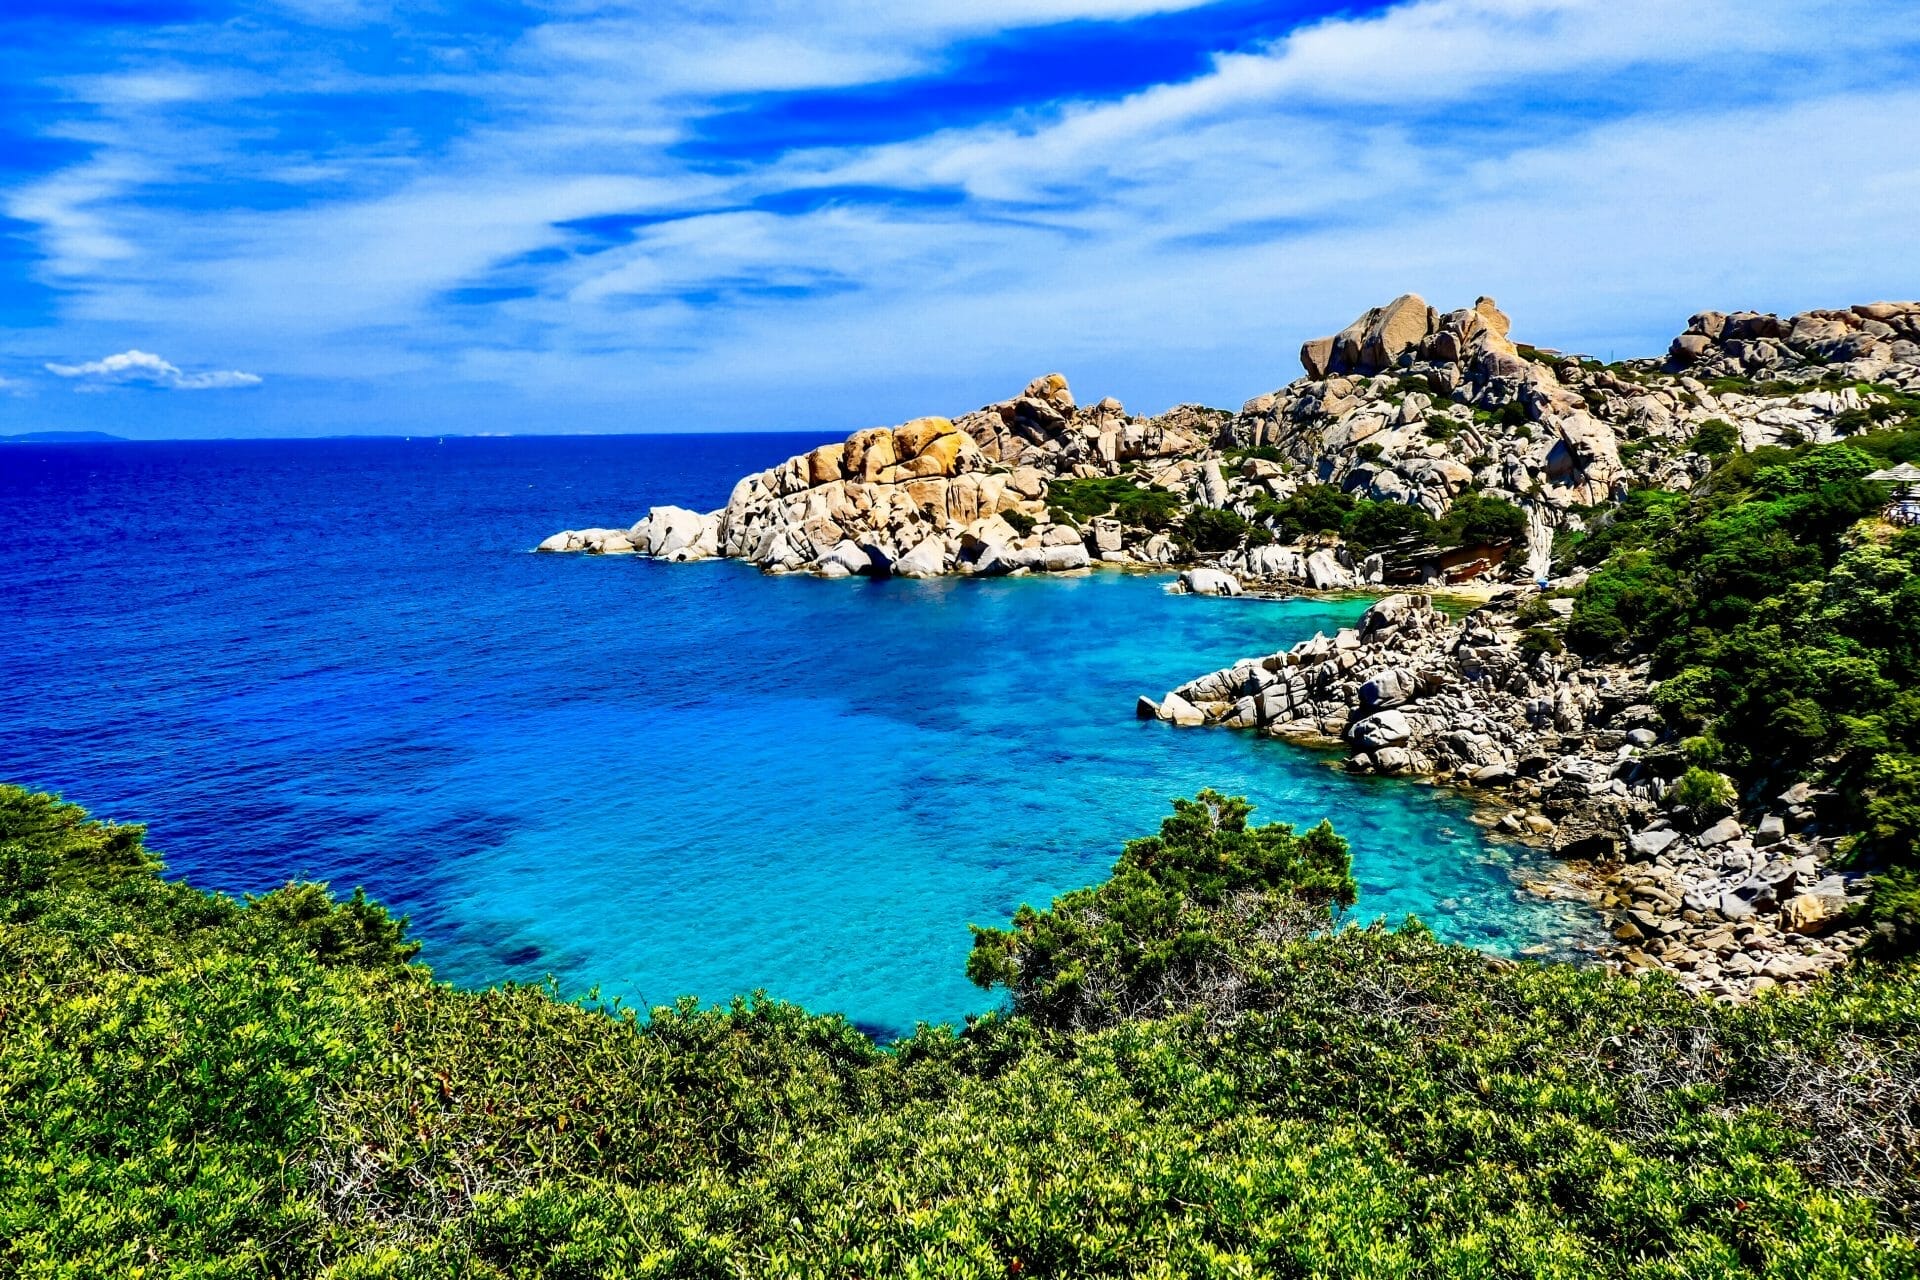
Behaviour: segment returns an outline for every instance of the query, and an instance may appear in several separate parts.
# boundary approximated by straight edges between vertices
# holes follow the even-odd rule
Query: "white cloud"
[[[756,109],[731,95],[942,74],[956,41],[1032,23],[1190,8],[1186,0],[933,0],[909,7],[872,0],[543,0],[542,25],[369,72],[328,44],[274,51],[232,26],[211,72],[182,50],[76,86],[101,115],[49,121],[44,132],[87,145],[90,155],[0,196],[0,208],[34,227],[68,351],[140,332],[287,376],[410,387],[436,410],[455,386],[502,421],[534,404],[557,425],[571,403],[690,404],[731,425],[804,425],[979,403],[1061,362],[1090,395],[1112,390],[1149,411],[1189,394],[1232,403],[1289,376],[1297,343],[1408,287],[1448,305],[1491,291],[1543,342],[1653,350],[1698,306],[1838,304],[1917,288],[1920,247],[1888,211],[1912,206],[1920,162],[1886,141],[1891,122],[1920,115],[1912,88],[1920,47],[1883,0],[1800,6],[1785,0],[1410,0],[1369,16],[1337,15],[1115,101],[1062,105],[1038,84],[1028,108],[892,141],[702,162],[692,141],[712,113]],[[357,96],[433,91],[485,105],[439,118],[446,135],[294,129],[298,146],[273,147],[276,83],[356,111]],[[185,374],[154,355],[133,353],[54,370],[87,386],[246,386],[243,373]],[[965,203],[855,198],[820,209],[781,196],[819,186],[965,190]],[[383,7],[377,0],[280,0],[311,15],[347,20]]]
[[[246,387],[262,383],[260,376],[240,371],[214,371],[188,373],[158,355],[133,349],[125,352],[77,365],[47,363],[44,368],[62,378],[88,380],[82,385],[118,384],[144,384],[173,390],[201,390]]]

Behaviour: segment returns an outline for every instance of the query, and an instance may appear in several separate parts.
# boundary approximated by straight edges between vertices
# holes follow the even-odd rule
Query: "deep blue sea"
[[[0,779],[56,790],[107,817],[147,823],[172,872],[223,891],[262,891],[297,876],[361,886],[409,916],[438,975],[461,984],[542,979],[647,1006],[689,993],[710,1001],[758,988],[887,1034],[991,1006],[962,976],[969,922],[1002,923],[1015,907],[1101,878],[1125,838],[1153,830],[1171,798],[1211,786],[1253,798],[1260,817],[1308,824],[1329,816],[1353,844],[1364,918],[1418,913],[1444,935],[1505,952],[1592,931],[1582,911],[1515,891],[1515,852],[1485,842],[1457,798],[1424,786],[1348,778],[1311,753],[1227,730],[1179,730],[1134,719],[1135,696],[1353,620],[1365,602],[1247,602],[1167,595],[1164,578],[1109,572],[1062,579],[921,582],[769,578],[734,562],[689,565],[528,554],[555,529],[632,523],[653,503],[719,506],[737,477],[819,442],[811,437],[740,435],[0,445],[0,625]]]

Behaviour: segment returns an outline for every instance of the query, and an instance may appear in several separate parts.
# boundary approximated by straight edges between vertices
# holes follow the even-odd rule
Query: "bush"
[[[1732,782],[1723,774],[1691,765],[1669,790],[1667,799],[1670,804],[1702,817],[1731,808],[1736,798],[1736,792]]]
[[[1049,511],[1062,523],[1081,525],[1094,518],[1111,515],[1126,525],[1156,531],[1168,530],[1178,521],[1181,505],[1177,496],[1169,491],[1144,485],[1134,475],[1057,479],[1049,482],[1047,496]]]
[[[1522,634],[1519,648],[1523,657],[1529,664],[1543,654],[1559,655],[1564,652],[1565,647],[1559,635],[1549,628],[1533,625]]]
[[[1037,518],[1023,511],[1010,509],[999,513],[1001,518],[1018,534],[1022,536],[1029,535],[1038,524]]]
[[[1724,419],[1712,418],[1702,422],[1693,435],[1690,442],[1693,450],[1707,457],[1725,457],[1740,448],[1740,435],[1737,429]]]
[[[1920,1048],[1920,977],[1911,963],[1861,965],[1797,995],[1728,1008],[1690,998],[1659,974],[1629,979],[1586,965],[1499,962],[1408,926],[1328,927],[1351,888],[1344,846],[1332,832],[1249,826],[1245,803],[1204,793],[1124,852],[1114,878],[975,942],[984,977],[1023,983],[1038,1016],[997,1013],[877,1048],[845,1021],[761,998],[661,1006],[644,1019],[563,1001],[541,986],[458,991],[391,957],[323,964],[296,926],[161,878],[136,829],[103,826],[46,797],[0,787],[0,1273],[23,1276],[522,1277],[640,1276],[1140,1276],[1907,1276],[1920,1265],[1911,1064]]]
[[[1436,536],[1441,545],[1452,546],[1520,540],[1526,536],[1528,523],[1526,513],[1510,502],[1468,491],[1456,499],[1437,525]]]
[[[1367,550],[1408,537],[1431,541],[1435,535],[1435,522],[1425,511],[1409,504],[1390,501],[1359,500],[1344,521],[1342,527],[1342,537],[1356,549]]]
[[[1234,511],[1216,508],[1197,507],[1186,514],[1181,530],[1196,548],[1204,552],[1226,552],[1239,547],[1251,531],[1248,522]]]
[[[1190,1001],[1186,998],[1213,985],[1263,928],[1291,909],[1308,908],[1321,928],[1331,921],[1330,908],[1351,905],[1356,894],[1347,846],[1326,823],[1299,837],[1288,824],[1248,827],[1251,805],[1204,790],[1193,800],[1176,800],[1158,835],[1129,842],[1106,883],[1059,897],[1045,913],[1022,906],[1008,930],[975,927],[967,974],[980,987],[1005,986],[1011,991],[1015,1012],[1055,1027],[1094,1028],[1145,1012],[1162,1013]]]
[[[1282,539],[1292,542],[1308,534],[1338,532],[1356,504],[1354,498],[1333,485],[1309,484],[1302,486],[1282,502],[1267,498],[1256,506],[1261,518],[1267,520]]]

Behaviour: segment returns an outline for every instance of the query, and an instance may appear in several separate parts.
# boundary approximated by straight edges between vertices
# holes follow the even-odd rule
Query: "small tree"
[[[1733,806],[1736,796],[1734,785],[1724,774],[1697,766],[1690,766],[1669,791],[1667,798],[1670,805],[1687,811],[1697,818],[1703,818]]]
[[[1044,912],[1022,905],[1008,930],[976,927],[966,974],[979,987],[1007,986],[1017,1012],[1056,1027],[1098,1027],[1141,1013],[1208,1002],[1211,995],[1239,986],[1226,978],[1263,940],[1328,926],[1336,908],[1352,904],[1356,894],[1347,844],[1324,822],[1303,835],[1284,823],[1250,828],[1248,801],[1204,790],[1193,800],[1176,800],[1158,835],[1129,842],[1107,882],[1060,896]]]

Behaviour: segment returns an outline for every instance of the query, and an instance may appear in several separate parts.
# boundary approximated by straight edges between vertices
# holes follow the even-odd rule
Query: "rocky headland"
[[[1141,697],[1136,711],[1177,725],[1238,727],[1295,743],[1346,750],[1345,768],[1363,774],[1424,777],[1477,792],[1490,827],[1563,858],[1568,875],[1534,886],[1543,893],[1577,892],[1605,913],[1613,936],[1599,957],[1615,969],[1669,969],[1688,990],[1728,999],[1811,979],[1840,962],[1867,934],[1843,922],[1867,891],[1864,876],[1831,868],[1835,847],[1824,795],[1803,785],[1740,811],[1691,812],[1676,802],[1675,782],[1687,768],[1678,737],[1655,710],[1647,666],[1586,661],[1529,639],[1552,631],[1541,623],[1573,603],[1514,588],[1456,620],[1423,595],[1395,594],[1376,601],[1355,626],[1199,676],[1158,699]]]
[[[1583,527],[1591,512],[1641,485],[1687,490],[1710,468],[1693,443],[1703,426],[1718,421],[1744,446],[1836,439],[1875,405],[1862,383],[1920,392],[1920,303],[1883,303],[1784,317],[1747,313],[1695,315],[1664,357],[1607,364],[1513,342],[1508,319],[1490,299],[1445,313],[1408,294],[1301,348],[1304,376],[1231,412],[1186,404],[1154,417],[1132,416],[1113,398],[1080,406],[1062,375],[1038,377],[1018,395],[953,419],[935,416],[864,430],[739,480],[724,508],[708,512],[657,506],[630,527],[565,530],[537,549],[689,560],[729,556],[774,572],[915,576],[1075,571],[1097,563],[1161,567],[1205,564],[1239,580],[1282,589],[1349,589],[1387,581],[1409,585],[1536,577],[1540,566],[1512,544],[1356,549],[1330,531],[1299,532],[1284,515],[1287,501],[1320,489],[1444,517],[1464,493],[1515,505],[1529,514],[1531,544]],[[1221,512],[1232,546],[1192,537],[1186,523],[1197,512]]]

